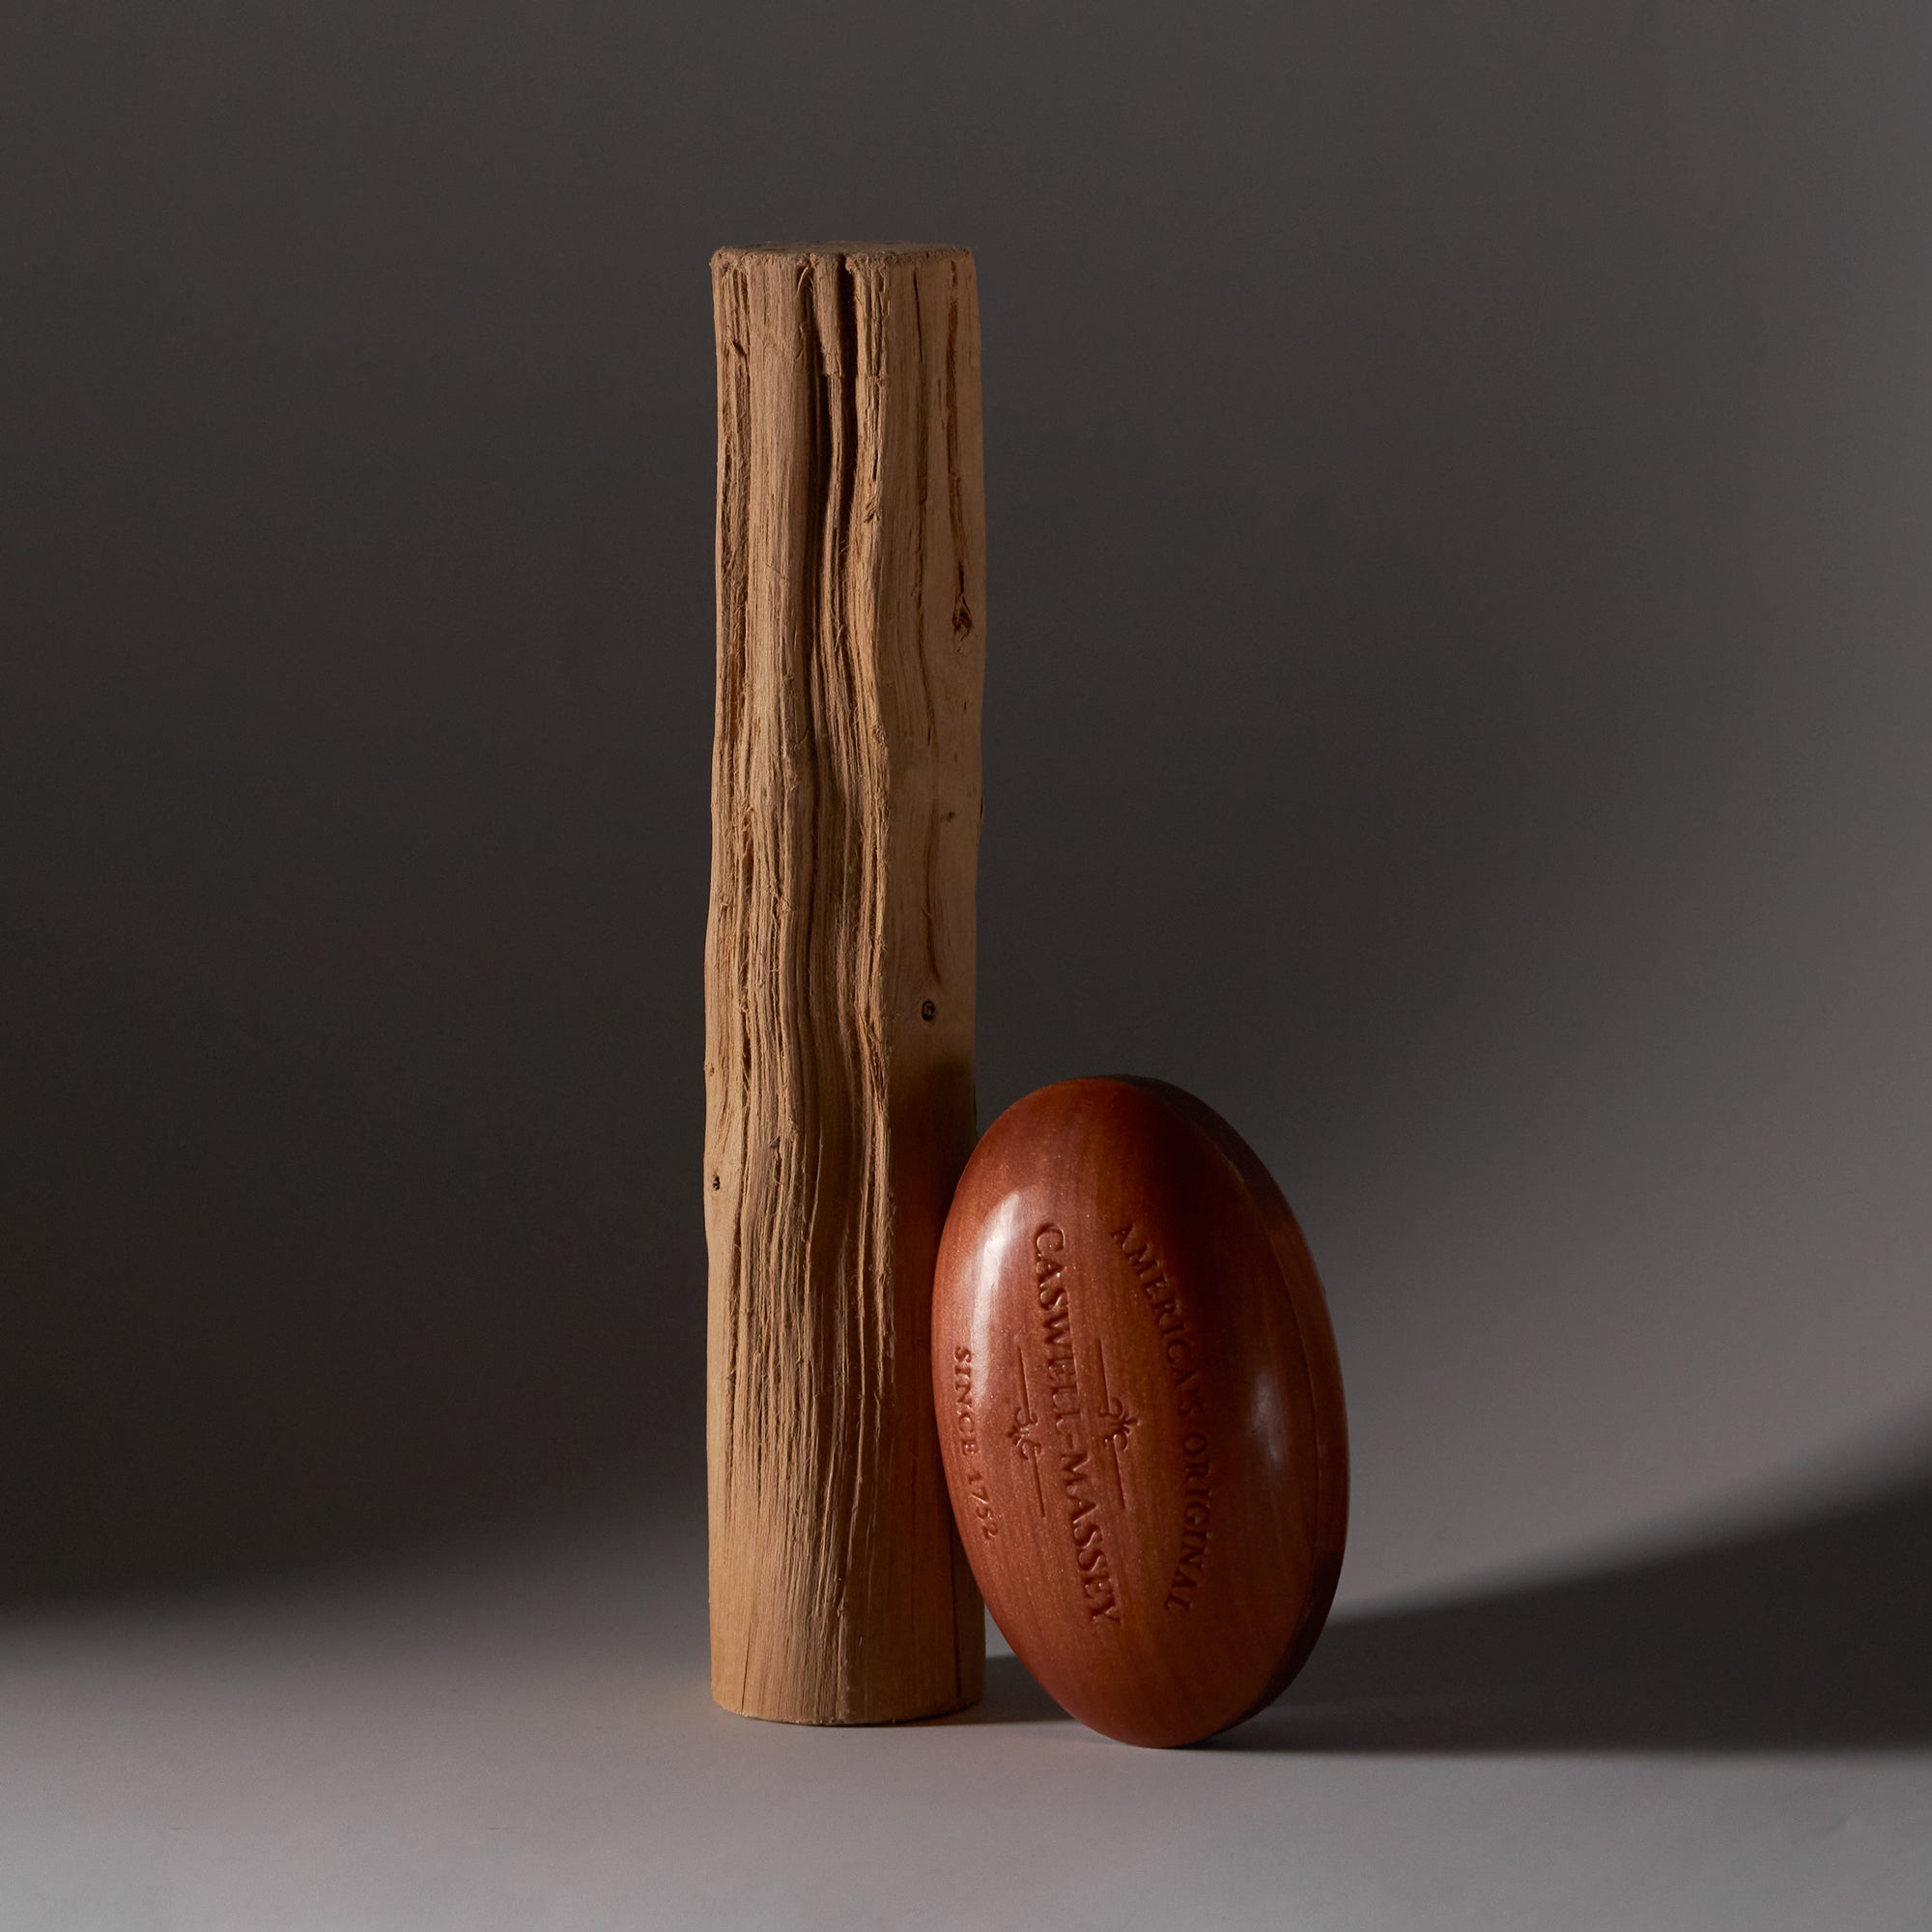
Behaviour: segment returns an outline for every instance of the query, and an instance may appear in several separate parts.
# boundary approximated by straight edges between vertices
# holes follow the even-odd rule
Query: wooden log
[[[833,245],[723,250],[712,261],[719,400],[718,639],[711,899],[706,947],[706,1210],[710,1261],[707,1439],[713,1695],[729,1710],[793,1721],[854,1724],[932,1716],[977,1700],[984,1673],[981,1605],[952,1524],[935,1430],[928,1357],[933,1269],[945,1210],[977,1133],[972,1065],[984,575],[978,311],[972,256],[962,249]]]

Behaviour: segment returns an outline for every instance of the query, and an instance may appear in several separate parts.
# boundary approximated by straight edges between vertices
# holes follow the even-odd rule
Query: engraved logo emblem
[[[1046,1514],[1038,1463],[1044,1449],[1036,1433],[1039,1419],[1033,1407],[1031,1394],[1028,1387],[1023,1348],[1016,1346],[1015,1354],[1022,1399],[1013,1410],[1013,1422],[1007,1438],[1013,1443],[1016,1453],[1030,1465],[1039,1516]]]
[[[1124,1504],[1121,1452],[1139,1424],[1139,1418],[1128,1411],[1122,1397],[1109,1393],[1103,1346],[1095,1345],[1095,1356],[1099,1400],[1094,1408],[1089,1433],[1090,1438],[1095,1447],[1107,1451],[1112,1476],[1112,1484],[1117,1503]]]

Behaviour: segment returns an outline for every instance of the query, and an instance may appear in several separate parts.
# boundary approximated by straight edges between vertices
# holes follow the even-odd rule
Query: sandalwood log
[[[934,1423],[928,1353],[933,1269],[944,1215],[977,1131],[972,1066],[984,565],[978,312],[972,258],[962,249],[833,245],[723,250],[712,261],[719,391],[718,625],[711,900],[706,944],[706,1211],[710,1262],[707,1438],[713,1695],[733,1711],[809,1723],[873,1722],[931,1716],[978,1699],[983,1668],[981,1605],[952,1525]]]

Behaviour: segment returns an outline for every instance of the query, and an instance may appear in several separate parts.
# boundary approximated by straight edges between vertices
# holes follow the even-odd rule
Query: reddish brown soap
[[[932,1335],[935,1394],[952,1507],[980,1591],[1018,1656],[1049,1693],[1091,1727],[1127,1743],[1167,1747],[1198,1741],[1257,1712],[1283,1690],[1312,1650],[1332,1601],[1344,1548],[1348,1495],[1346,1427],[1339,1367],[1321,1287],[1295,1220],[1270,1176],[1232,1128],[1193,1096],[1152,1080],[1084,1079],[1045,1087],[1006,1111],[972,1154],[953,1200],[938,1256]]]

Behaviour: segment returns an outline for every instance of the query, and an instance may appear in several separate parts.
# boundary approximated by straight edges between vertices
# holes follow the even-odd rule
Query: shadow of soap
[[[1214,1741],[1212,1748],[1324,1752],[1820,1752],[1905,1750],[1932,1746],[1932,1471],[1922,1471],[1875,1492],[1755,1532],[1570,1577],[1451,1602],[1333,1619],[1302,1678],[1268,1712]]]
[[[933,1721],[940,1724],[986,1724],[1059,1721],[1072,1723],[1072,1719],[1038,1685],[1016,1656],[989,1653],[985,1662],[985,1691],[980,1703]]]

